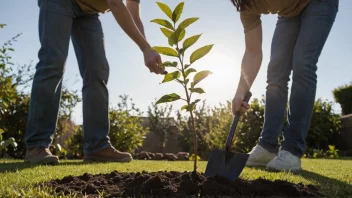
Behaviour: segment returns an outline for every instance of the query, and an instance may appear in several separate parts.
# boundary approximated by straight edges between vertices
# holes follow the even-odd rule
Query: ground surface
[[[112,192],[118,193],[116,186],[121,186],[124,190],[121,192],[127,194],[134,190],[134,192],[158,186],[163,188],[170,189],[159,193],[173,193],[175,188],[180,189],[185,193],[189,192],[195,189],[193,184],[196,183],[198,188],[206,186],[206,189],[219,189],[223,191],[223,195],[231,191],[240,194],[251,188],[268,189],[260,194],[266,197],[266,193],[271,191],[276,187],[280,187],[274,191],[283,193],[290,192],[290,196],[308,196],[311,192],[310,196],[317,195],[314,188],[308,185],[313,185],[318,187],[320,193],[327,197],[341,197],[352,198],[352,159],[330,160],[309,160],[305,159],[302,161],[304,170],[296,174],[288,173],[278,173],[270,172],[260,169],[246,168],[242,174],[241,179],[251,181],[244,183],[239,179],[236,186],[226,185],[222,190],[219,184],[223,185],[222,181],[205,181],[200,175],[195,181],[191,174],[181,175],[185,171],[192,171],[192,162],[143,161],[136,161],[126,164],[113,163],[99,164],[85,164],[78,161],[62,161],[61,165],[53,166],[29,166],[24,164],[19,161],[12,161],[0,160],[0,197],[18,196],[31,197],[51,197],[53,192],[49,187],[41,187],[43,183],[52,180],[51,184],[62,187],[55,190],[59,192],[66,192],[65,187],[74,183],[81,184],[76,186],[76,191],[83,191],[80,185],[85,185],[84,192],[91,190],[100,195],[107,195],[107,192],[102,192],[99,186],[113,186]],[[175,172],[161,175],[156,173],[149,175],[143,171],[153,172],[164,171],[178,171],[182,173]],[[199,172],[204,172],[206,164],[206,162],[199,162]],[[285,182],[275,182],[275,180],[281,180],[298,184],[294,186]],[[138,182],[144,183],[144,188],[136,188]],[[140,172],[140,174],[125,174],[125,172]],[[101,174],[94,179],[91,176]],[[119,185],[112,185],[112,182],[117,182]],[[128,185],[130,190],[124,189]],[[70,175],[79,177],[66,177]],[[277,197],[283,197],[279,193]],[[198,182],[190,182],[186,180],[194,181]],[[117,181],[124,177],[120,182]],[[253,186],[248,188],[249,184]],[[304,185],[297,185],[300,183]]]

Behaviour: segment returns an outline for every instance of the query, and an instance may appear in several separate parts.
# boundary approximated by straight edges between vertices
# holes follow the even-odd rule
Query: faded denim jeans
[[[339,0],[312,0],[302,12],[300,15],[290,18],[279,17],[273,37],[271,49],[271,55],[267,73],[267,81],[265,113],[263,130],[259,139],[259,145],[271,152],[277,152],[279,149],[278,138],[281,133],[283,128],[283,140],[281,143],[281,149],[288,151],[297,156],[302,157],[306,148],[306,144],[305,139],[309,130],[316,93],[317,77],[316,73],[318,60],[336,17],[338,10]],[[284,128],[284,122],[286,109],[288,100],[288,83],[290,79],[291,70],[292,72],[292,83],[291,92],[289,100],[289,107],[287,111],[288,125]]]
[[[29,115],[25,137],[25,143],[27,148],[31,148],[41,146],[47,147],[52,143],[54,134],[56,129],[64,69],[69,47],[70,38],[72,38],[74,48],[83,82],[82,94],[83,104],[84,153],[91,153],[110,146],[108,109],[109,101],[108,91],[106,86],[109,74],[109,66],[105,55],[104,42],[104,36],[98,14],[94,15],[88,15],[82,12],[74,0],[38,0],[38,4],[40,8],[39,21],[39,36],[41,47],[38,54],[39,60],[36,66],[36,70],[32,86]]]

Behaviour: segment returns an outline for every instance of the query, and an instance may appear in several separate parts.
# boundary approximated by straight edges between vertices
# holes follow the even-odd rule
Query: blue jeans
[[[84,153],[91,153],[110,146],[110,140],[108,136],[109,130],[108,104],[109,100],[107,85],[109,73],[109,66],[105,55],[103,31],[98,14],[94,15],[84,14],[74,0],[38,0],[38,4],[40,8],[39,21],[39,36],[41,47],[38,54],[39,60],[36,66],[36,70],[32,86],[29,115],[25,137],[25,143],[27,148],[42,146],[48,147],[52,143],[57,124],[62,82],[65,64],[68,53],[70,38],[71,37],[78,62],[80,74],[83,79],[82,97],[83,103]]]
[[[271,152],[277,152],[279,149],[278,138],[281,133],[283,128],[287,102],[288,98],[288,83],[290,79],[291,70],[292,72],[292,84],[289,102],[289,107],[287,111],[288,123],[283,132],[283,140],[281,143],[281,149],[288,151],[297,156],[302,157],[306,148],[306,144],[305,139],[310,126],[316,91],[317,77],[316,73],[318,60],[324,45],[327,39],[336,17],[338,10],[339,0],[312,0],[302,12],[300,15],[290,18],[279,17],[274,34],[272,42],[270,62],[268,66],[265,113],[263,130],[259,139],[259,144],[267,150]]]

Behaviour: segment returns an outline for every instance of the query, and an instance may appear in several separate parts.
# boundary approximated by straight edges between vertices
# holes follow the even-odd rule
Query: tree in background
[[[342,114],[345,115],[352,114],[352,83],[342,86],[339,87],[333,90],[334,97],[336,102],[338,102],[341,106],[342,110]]]

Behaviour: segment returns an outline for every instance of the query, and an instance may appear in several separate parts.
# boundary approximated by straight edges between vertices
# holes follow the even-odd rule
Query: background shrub
[[[345,85],[337,88],[333,90],[333,94],[336,102],[338,102],[341,106],[343,115],[352,114],[352,82],[351,84]]]
[[[117,149],[121,151],[125,151],[127,152],[134,153],[136,149],[142,146],[143,140],[145,136],[149,129],[142,126],[142,117],[141,119],[142,112],[137,108],[135,106],[132,99],[125,95],[120,97],[121,101],[118,104],[118,108],[110,108],[110,131],[109,135],[111,140],[112,145]]]

